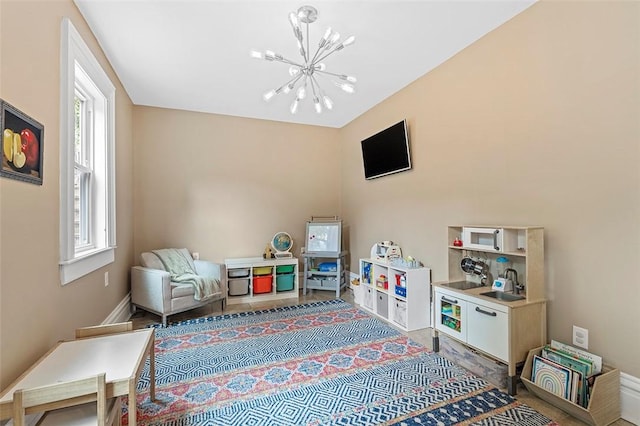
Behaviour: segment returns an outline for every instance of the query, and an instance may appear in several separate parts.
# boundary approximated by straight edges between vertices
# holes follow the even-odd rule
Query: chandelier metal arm
[[[331,46],[328,44],[320,44],[313,57],[310,63],[315,64],[321,61],[325,57],[318,59],[319,56],[327,51]]]
[[[315,62],[319,62],[324,60],[326,58],[332,54],[336,52],[341,49],[334,49],[330,51],[323,56],[316,60],[315,61]]]
[[[292,78],[276,89],[272,89],[263,95],[266,102],[279,93],[288,93],[297,87],[294,100],[290,107],[291,114],[295,114],[301,101],[306,98],[309,85],[313,96],[313,103],[317,113],[322,113],[323,106],[328,110],[333,109],[333,101],[325,94],[316,77],[320,74],[337,78],[349,83],[340,83],[334,79],[333,83],[347,93],[354,93],[354,87],[351,83],[356,83],[356,78],[351,76],[325,71],[325,64],[320,62],[336,52],[353,43],[356,37],[350,36],[345,41],[340,41],[340,34],[328,28],[319,42],[313,56],[310,47],[310,34],[309,25],[317,20],[317,10],[311,6],[302,6],[298,11],[289,13],[289,20],[298,45],[299,53],[303,60],[301,63],[291,60],[269,50],[264,53],[252,51],[251,56],[255,58],[284,63],[290,66],[289,71]],[[300,28],[304,23],[306,28]]]
[[[313,72],[317,73],[329,75],[336,77],[342,80],[349,81],[349,76],[344,74],[339,74],[321,70],[317,69]],[[351,77],[351,79],[356,79],[353,77]]]
[[[304,67],[304,65],[286,58],[279,54],[274,54],[272,58],[267,55],[265,55],[265,60],[270,61],[274,61],[283,63],[295,66],[302,68]]]
[[[281,91],[287,86],[289,86],[291,90],[302,76],[302,74],[298,74],[280,87],[277,91],[279,90]]]
[[[309,57],[308,55],[310,54],[309,37],[309,23],[307,23],[306,26],[306,42],[307,46],[306,47],[306,51],[304,57],[306,63],[309,64]]]

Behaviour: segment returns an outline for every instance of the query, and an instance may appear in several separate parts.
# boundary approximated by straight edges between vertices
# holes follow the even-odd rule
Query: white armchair
[[[224,270],[224,265],[202,260],[194,260],[187,249],[180,249],[198,275],[205,277],[211,277],[219,280],[220,293],[203,301],[194,299],[195,290],[194,285],[172,282],[169,273],[165,268],[159,257],[151,252],[141,252],[141,266],[132,266],[131,277],[131,300],[133,312],[138,308],[162,316],[162,326],[166,326],[168,316],[202,306],[213,302],[221,301],[223,311],[226,305],[227,289],[226,274]]]

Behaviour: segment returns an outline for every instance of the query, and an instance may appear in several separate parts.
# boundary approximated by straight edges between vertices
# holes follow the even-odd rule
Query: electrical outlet
[[[573,328],[573,345],[583,348],[588,351],[588,330],[574,325]]]
[[[198,252],[194,252],[193,254],[192,252],[192,256],[194,260],[199,260],[200,257]]]
[[[106,288],[109,284],[109,273],[107,270],[104,274],[104,284]]]

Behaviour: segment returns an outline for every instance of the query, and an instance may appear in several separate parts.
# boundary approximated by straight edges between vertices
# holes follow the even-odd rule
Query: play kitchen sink
[[[508,293],[505,293],[501,291],[490,291],[488,292],[480,293],[481,296],[485,296],[494,298],[502,301],[509,302],[521,300],[525,300],[525,296]]]

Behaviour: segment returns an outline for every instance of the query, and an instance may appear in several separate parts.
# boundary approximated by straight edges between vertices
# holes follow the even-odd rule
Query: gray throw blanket
[[[220,294],[219,280],[212,277],[205,277],[197,275],[190,262],[181,251],[174,249],[161,249],[152,251],[160,260],[165,268],[169,273],[172,282],[183,284],[189,284],[193,285],[195,290],[194,299],[200,301],[206,300]]]

